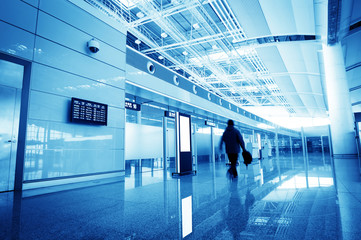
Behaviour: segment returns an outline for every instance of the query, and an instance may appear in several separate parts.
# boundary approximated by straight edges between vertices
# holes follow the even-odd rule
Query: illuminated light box
[[[108,105],[90,101],[85,100],[76,98],[72,98],[71,103],[71,122],[98,125],[107,125],[107,121]]]

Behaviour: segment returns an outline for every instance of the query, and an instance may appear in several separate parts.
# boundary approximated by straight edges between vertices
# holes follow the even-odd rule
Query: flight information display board
[[[75,98],[72,98],[71,105],[71,121],[74,122],[89,124],[102,125],[107,125],[107,119],[108,105],[94,102]]]

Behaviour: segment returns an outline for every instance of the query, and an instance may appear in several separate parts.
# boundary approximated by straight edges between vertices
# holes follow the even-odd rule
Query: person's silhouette
[[[225,142],[227,155],[231,164],[230,169],[229,167],[228,173],[235,178],[238,176],[237,170],[236,167],[240,150],[240,146],[244,152],[245,150],[245,146],[242,135],[240,133],[234,126],[234,124],[233,120],[228,120],[228,125],[223,134],[220,143],[220,149],[222,149],[223,142]]]

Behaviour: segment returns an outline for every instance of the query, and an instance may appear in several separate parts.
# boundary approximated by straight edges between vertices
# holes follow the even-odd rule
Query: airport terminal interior
[[[82,239],[86,240],[105,239],[342,239],[361,239],[361,164],[360,160],[361,96],[361,0],[2,0],[0,10],[0,239]],[[222,138],[230,118],[243,137],[245,149],[252,154],[252,163],[245,164],[241,149],[236,166],[238,176],[228,173],[231,166]]]

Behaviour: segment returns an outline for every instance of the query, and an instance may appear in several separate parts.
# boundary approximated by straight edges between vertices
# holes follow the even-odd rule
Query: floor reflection
[[[254,196],[248,188],[245,196],[245,200],[241,199],[240,194],[238,188],[238,181],[233,179],[230,182],[229,190],[231,194],[230,195],[228,206],[227,210],[224,213],[224,220],[227,226],[229,232],[231,233],[232,239],[240,239],[240,233],[245,230],[248,223],[250,207],[254,204],[255,200]]]
[[[337,239],[341,234],[340,208],[337,204],[337,198],[331,165],[310,155],[310,162],[307,175],[301,167],[304,161],[293,156],[293,165],[290,158],[272,159],[272,163],[254,162],[255,166],[244,170],[240,164],[238,168],[238,178],[227,178],[227,165],[222,162],[199,164],[197,174],[173,178],[170,170],[156,169],[146,172],[136,171],[126,176],[124,181],[36,196],[26,197],[11,193],[0,193],[0,239],[7,239],[183,239],[183,228],[188,223],[187,235],[184,239]],[[191,196],[186,209],[182,202]]]

